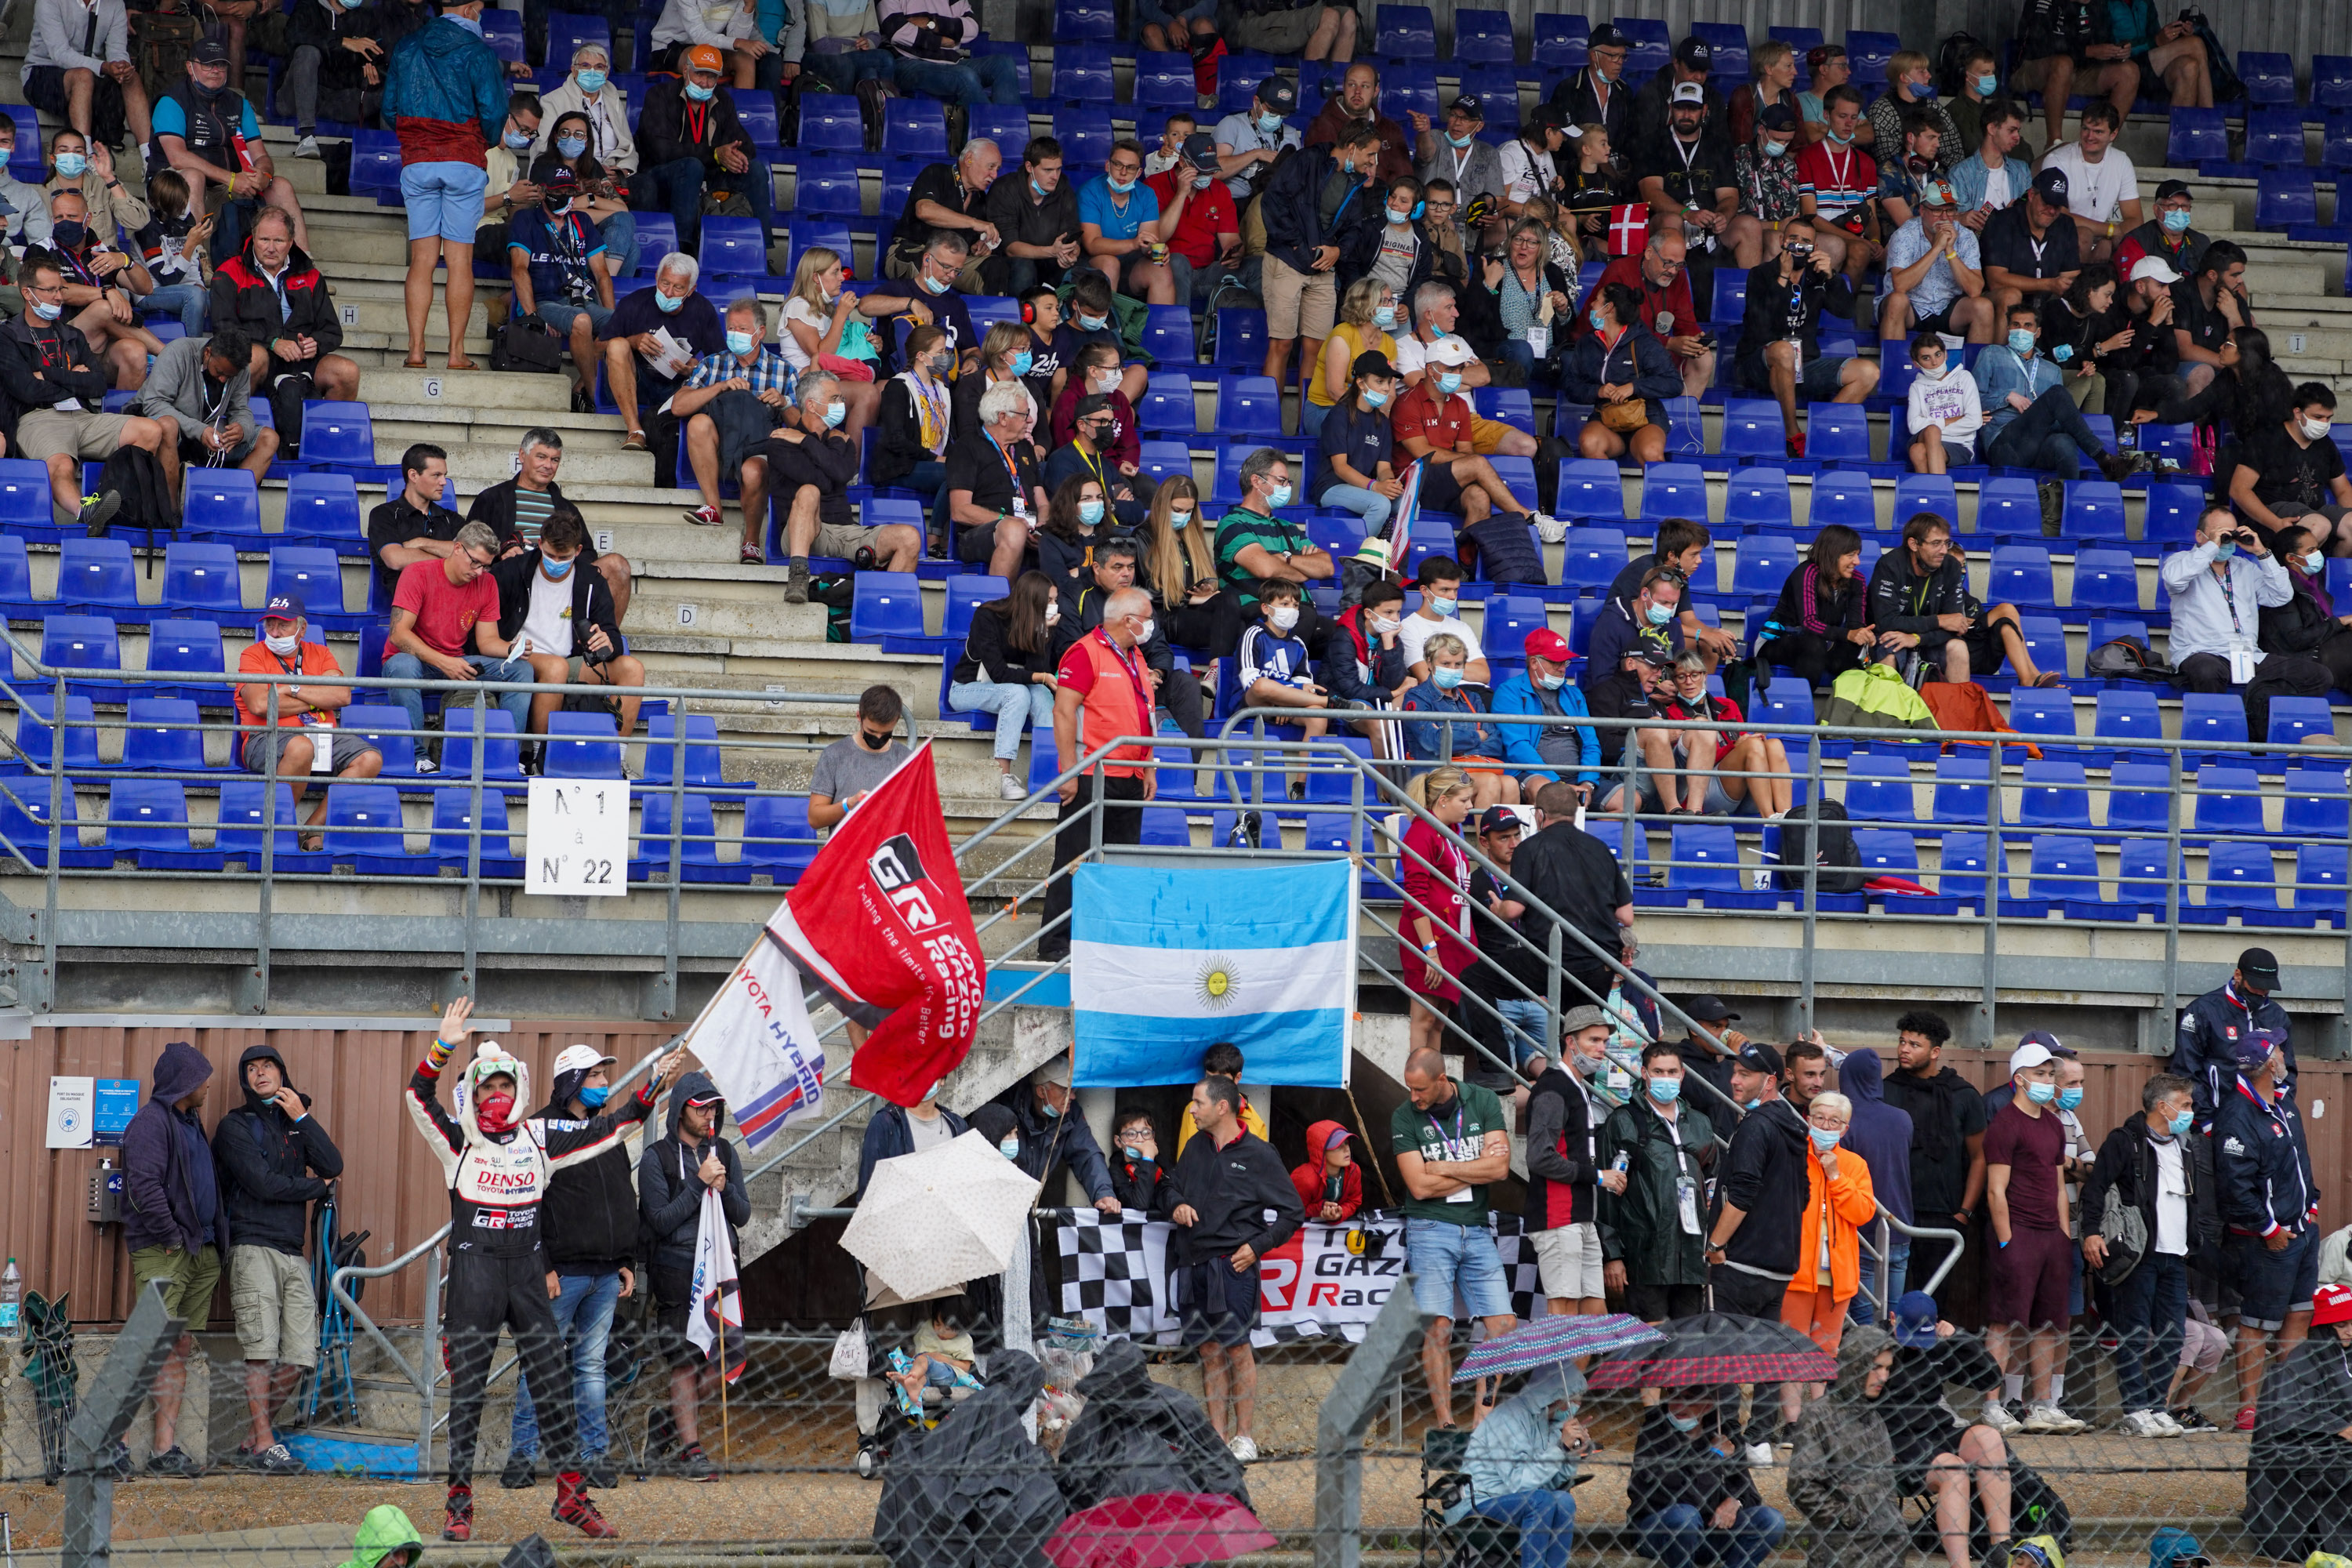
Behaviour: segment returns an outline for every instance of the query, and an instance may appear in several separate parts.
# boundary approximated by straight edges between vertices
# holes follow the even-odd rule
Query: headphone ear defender
[[[1035,321],[1035,311],[1034,304],[1024,300],[1019,307],[1021,321],[1025,325],[1034,325]]]

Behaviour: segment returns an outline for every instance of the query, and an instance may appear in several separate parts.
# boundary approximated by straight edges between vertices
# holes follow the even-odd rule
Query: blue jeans
[[[1016,756],[1024,735],[1024,718],[1042,731],[1052,723],[1055,697],[1054,689],[1039,684],[1013,684],[982,680],[952,683],[949,689],[949,705],[953,711],[967,713],[987,710],[997,715],[992,754],[1000,761],[1008,761]]]
[[[1310,398],[1302,396],[1300,406],[1300,417],[1299,437],[1302,441],[1313,442],[1318,439],[1320,431],[1331,411],[1331,405],[1318,405]]]
[[[1002,55],[972,55],[958,65],[898,58],[895,68],[896,86],[904,93],[950,101],[966,110],[991,105],[1012,106],[1021,102],[1017,68],[1010,57]]]
[[[2084,458],[2095,458],[2105,449],[2065,389],[2054,386],[2042,394],[2028,409],[2016,415],[1988,442],[1980,443],[1986,461],[1996,466],[2019,467],[2047,472],[2064,481],[2077,478]]]
[[[176,315],[189,336],[202,334],[208,293],[204,288],[187,282],[161,286],[138,301],[142,313],[159,315]]]
[[[1414,1304],[1422,1311],[1449,1319],[1454,1318],[1457,1285],[1468,1315],[1475,1317],[1510,1317],[1513,1313],[1510,1294],[1494,1237],[1484,1223],[1467,1224],[1408,1216],[1405,1223],[1406,1264],[1412,1275]]]
[[[1506,339],[1501,345],[1498,357],[1517,365],[1523,371],[1531,372],[1536,362],[1532,350],[1524,339]]]
[[[693,255],[699,245],[699,226],[707,175],[700,161],[688,156],[645,171],[653,193],[653,205],[669,211],[679,234],[681,250]],[[774,226],[772,170],[756,161],[750,175],[731,182],[742,190],[761,226],[762,235],[772,244]]]
[[[565,1333],[570,1352],[578,1425],[577,1451],[583,1459],[598,1458],[607,1451],[606,1405],[606,1352],[620,1288],[619,1273],[559,1275],[560,1294],[551,1305],[559,1329]],[[539,1432],[533,1403],[520,1364],[511,1430],[512,1451],[519,1456],[535,1456],[539,1447]]]
[[[1368,536],[1384,527],[1391,513],[1392,501],[1370,489],[1347,485],[1333,485],[1327,489],[1319,504],[1327,510],[1340,510],[1358,515],[1362,523]]]
[[[1897,1299],[1908,1289],[1906,1280],[1910,1250],[1910,1238],[1890,1231],[1885,1240],[1888,1261],[1887,1290],[1891,1299],[1874,1315],[1873,1305],[1868,1296],[1859,1289],[1850,1302],[1848,1317],[1851,1322],[1860,1325],[1877,1321],[1883,1325],[1887,1310],[1891,1310],[1894,1299]],[[1878,1273],[1874,1260],[1865,1254],[1861,1259],[1864,1287],[1875,1290]]]
[[[604,245],[612,275],[616,281],[628,277],[635,268],[637,243],[637,227],[635,214],[625,209],[613,215],[598,225],[597,230],[600,241]]]
[[[2185,1258],[2149,1252],[2121,1283],[2111,1287],[2111,1302],[2118,1341],[2116,1361],[2119,1396],[2124,1411],[2162,1410],[2183,1338],[2187,1302]]]
[[[1496,1000],[1496,1010],[1511,1031],[1511,1058],[1516,1066],[1523,1064],[1529,1054],[1547,1050],[1548,1025],[1546,1007],[1544,1002],[1520,997],[1506,997]]]
[[[887,48],[871,49],[826,52],[808,51],[803,62],[805,70],[822,80],[830,91],[852,93],[862,81],[877,79],[895,79],[897,61]]]
[[[530,665],[520,658],[500,660],[479,655],[469,655],[467,660],[477,671],[480,679],[497,682],[529,682],[533,679]],[[385,678],[398,679],[443,679],[439,671],[428,668],[413,654],[399,651],[384,658],[382,673]],[[404,687],[390,693],[406,714],[406,728],[413,731],[424,730],[424,691]],[[518,690],[495,697],[495,705],[510,713],[518,732],[526,730],[530,693]]]
[[[1784,1515],[1767,1506],[1741,1507],[1730,1530],[1713,1530],[1699,1509],[1685,1502],[1633,1521],[1639,1532],[1639,1552],[1664,1568],[1696,1568],[1697,1564],[1712,1561],[1724,1568],[1757,1568],[1772,1554],[1786,1532]]]
[[[1518,1526],[1521,1533],[1520,1568],[1566,1568],[1570,1559],[1576,1505],[1572,1494],[1565,1489],[1538,1489],[1478,1500],[1470,1512]]]

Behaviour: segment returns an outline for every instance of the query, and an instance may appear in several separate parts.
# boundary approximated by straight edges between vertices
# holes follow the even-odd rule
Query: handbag
[[[1622,435],[1640,430],[1650,423],[1645,402],[1639,398],[1629,398],[1619,402],[1601,404],[1596,410],[1596,416],[1604,427],[1612,432]]]
[[[869,1354],[866,1326],[862,1319],[837,1335],[831,1352],[828,1373],[834,1378],[853,1381],[868,1376]]]
[[[565,354],[564,341],[554,335],[541,320],[531,315],[500,324],[492,333],[490,364],[493,371],[520,371],[562,374]]]

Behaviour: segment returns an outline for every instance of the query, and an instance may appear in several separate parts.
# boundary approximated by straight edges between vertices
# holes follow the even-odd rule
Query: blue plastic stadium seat
[[[284,511],[286,534],[320,540],[355,541],[362,538],[360,505],[355,477],[349,473],[301,472],[289,477]],[[245,470],[214,470],[217,472],[241,472]]]
[[[1733,470],[1727,485],[1724,523],[1727,530],[1790,530],[1793,525],[1793,511],[1787,471],[1780,468],[1760,466]]]
[[[2042,759],[2024,763],[2018,820],[2021,826],[2037,828],[2074,828],[2088,830],[2092,826],[2091,802],[2084,765],[2076,761]]]
[[[134,697],[127,703],[121,767],[128,772],[197,773],[205,772],[204,737],[198,729],[199,710],[196,702],[178,698]]]
[[[1787,452],[1785,427],[1778,405],[1769,399],[1743,398],[1727,399],[1722,416],[1722,456],[1727,458],[1784,462]]]
[[[1938,869],[1935,882],[1940,897],[1972,903],[1980,909],[1984,898],[1988,864],[1987,834],[1980,832],[1948,832],[1943,836],[1938,847]]]
[[[248,869],[258,869],[263,857],[265,813],[272,791],[260,778],[232,778],[221,783],[216,815],[215,847],[228,858],[245,860]],[[275,803],[265,820],[277,824],[272,857],[274,868],[280,872],[325,870],[326,856],[300,852],[290,784],[281,781],[274,786]]]
[[[524,778],[520,762],[520,745],[512,715],[495,706],[486,709],[478,732],[476,709],[467,704],[444,709],[443,728],[445,732],[438,776],[454,781],[468,780],[473,776],[475,740],[478,731],[486,733],[482,759],[482,778],[487,782],[516,782]]]
[[[2077,479],[2065,485],[2061,532],[2071,538],[2102,538],[2120,541],[2125,537],[2123,497],[2119,484],[2102,479]]]
[[[394,132],[360,130],[353,138],[351,187],[354,195],[380,195],[398,193],[403,162],[398,141]]]
[[[1190,307],[1181,305],[1148,306],[1140,341],[1141,349],[1166,368],[1157,374],[1171,377],[1183,373],[1178,368],[1191,364],[1197,357],[1194,327]]]
[[[1057,39],[1053,57],[1052,95],[1060,103],[1112,104],[1115,96],[1111,53],[1109,44]]]
[[[1093,171],[1107,163],[1114,138],[1108,97],[1099,101],[1085,102],[1065,100],[1057,103],[1054,114],[1055,135],[1064,147],[1066,180],[1071,170]],[[1093,177],[1089,172],[1078,184]]]
[[[1999,545],[1992,551],[1987,600],[2036,608],[2055,606],[2050,555],[2045,546],[2036,543]],[[1898,506],[1899,516],[1910,515]]]
[[[300,594],[310,623],[323,629],[339,629],[366,617],[343,611],[341,562],[334,550],[306,545],[280,545],[272,550],[264,602],[281,594]]]
[[[2249,926],[2308,926],[2313,923],[2310,914],[2280,909],[2272,848],[2267,843],[2215,843],[2209,851],[2200,923],[2221,923],[2233,915]]]
[[[509,835],[506,795],[498,789],[486,789],[478,793],[463,787],[440,787],[434,792],[429,855],[436,868],[463,872],[478,852],[479,873],[485,877],[511,879],[522,876],[523,867]],[[479,831],[479,851],[474,847],[478,816]],[[491,710],[504,718],[502,710]]]
[[[1866,465],[1872,462],[1867,410],[1860,404],[1815,403],[1806,405],[1807,459],[1852,466]]]
[[[1196,100],[1194,66],[1188,54],[1180,51],[1139,52],[1134,72],[1134,100],[1137,110],[1193,110]]]
[[[798,145],[801,151],[861,153],[864,149],[864,128],[858,103],[855,94],[803,93],[800,98],[801,112]]]
[[[673,740],[677,732],[673,717],[659,714],[648,720],[642,785],[658,788],[667,787],[672,781],[672,762],[683,750],[684,784],[689,789],[710,793],[740,792],[757,787],[751,781],[727,781],[722,777],[722,758],[716,717],[706,715],[688,715],[685,738],[682,748]]]
[[[2258,835],[2264,831],[2259,773],[2251,765],[2217,765],[2210,763],[2200,769],[2193,786],[2189,827],[2198,834]]]
[[[2166,164],[2192,167],[2206,161],[2228,161],[2229,146],[2223,109],[2174,106],[2168,110]]]
[[[2030,844],[2027,896],[2023,900],[2002,900],[2002,914],[2039,919],[2072,901],[2096,905],[2099,901],[2098,868],[2095,847],[2088,838],[2060,835],[2034,836]]]
[[[2248,110],[2243,156],[2246,162],[2271,168],[2304,166],[2306,163],[2305,124],[2300,111],[2290,103]]]
[[[2281,835],[2291,840],[2319,838],[2341,840],[2347,837],[2347,776],[2344,769],[2326,766],[2288,767],[2284,777]]]
[[[775,884],[782,887],[796,880],[814,860],[818,846],[816,836],[808,824],[806,795],[760,795],[751,796],[745,805],[740,864],[747,874],[762,873],[771,876]]]
[[[231,703],[231,688],[215,680],[176,682],[157,678],[176,675],[217,677],[227,668],[219,624],[210,619],[158,619],[150,624],[144,689],[150,695],[187,698],[217,708]]]
[[[1615,463],[1603,459],[1570,458],[1561,460],[1558,477],[1556,516],[1622,521],[1625,518],[1622,475]]]
[[[856,575],[851,617],[850,639],[855,642],[877,642],[886,636],[924,636],[920,587],[916,574],[905,573],[861,572]]]
[[[949,152],[947,128],[941,103],[920,98],[893,98],[887,103],[881,150],[886,156],[921,163],[945,160]],[[1006,150],[1006,161],[1017,163],[1020,155],[1018,147]]]
[[[1375,48],[1378,53],[1402,58],[1434,59],[1436,56],[1435,34],[1432,10],[1429,6],[1381,4],[1376,7]]]
[[[1467,64],[1511,64],[1515,58],[1515,36],[1508,11],[1459,8],[1454,11],[1454,53],[1456,59]]]
[[[52,723],[55,709],[53,694],[26,691],[19,696],[16,730],[16,758],[10,761],[9,771],[35,770],[44,772],[59,763],[68,774],[95,771],[100,767],[93,702],[89,697],[69,693],[66,700],[66,715],[62,729],[63,752],[58,753],[58,732]]]
[[[1732,910],[1769,910],[1777,906],[1781,896],[1775,890],[1750,891],[1746,886],[1735,829],[1727,823],[1677,825],[1671,833],[1666,883],[1670,891],[1696,891],[1706,908]]]
[[[330,786],[324,836],[326,856],[334,862],[347,862],[364,855],[372,859],[389,860],[405,854],[402,808],[396,787],[381,784],[338,783]]]
[[[2334,722],[2326,698],[2284,697],[2272,700],[2266,743],[2273,745],[2301,745],[2307,736],[2316,736],[2333,742]]]
[[[129,543],[120,538],[66,537],[61,542],[58,569],[58,604],[70,605],[134,621],[144,618],[139,612],[135,569]]]
[[[856,217],[862,213],[862,189],[855,155],[802,153],[794,162],[798,184],[794,210],[806,216]]]
[[[682,881],[707,883],[734,880],[744,875],[738,867],[719,863],[713,805],[709,795],[688,793],[680,797],[660,790],[646,790],[637,795],[641,811],[637,845],[628,870],[632,880],[668,880],[675,804],[683,799],[683,811],[677,817],[677,858]]]
[[[301,459],[313,466],[372,468],[377,466],[374,441],[368,406],[364,402],[345,402],[312,399],[305,402]]]
[[[1058,42],[1079,40],[1108,41],[1118,37],[1116,14],[1108,0],[1055,0],[1053,36]]]
[[[248,469],[225,468],[187,469],[183,525],[194,536],[236,546],[261,548],[259,497],[255,477]],[[356,511],[356,490],[352,505]]]
[[[1938,757],[1936,766],[1936,779],[1931,800],[1930,820],[1938,825],[1986,827],[1988,790],[1986,759],[1963,752]]]
[[[137,858],[142,869],[220,869],[225,858],[217,850],[197,858],[190,842],[184,786],[178,781],[158,779],[123,779],[113,782],[108,792],[104,844],[109,856]],[[183,858],[201,858],[206,864],[187,866]]]
[[[1671,55],[1673,37],[1663,19],[1618,16],[1611,20],[1626,37],[1630,45],[1624,76],[1628,85],[1637,86],[1666,66]]]
[[[2314,170],[2304,168],[2268,171],[2258,185],[2254,227],[2258,230],[2276,232],[2316,223],[2316,198]]]
[[[2352,109],[2352,56],[2315,54],[2311,58],[2311,105],[2314,110],[2330,112]]]
[[[2184,744],[2242,745],[2249,740],[2243,702],[2238,694],[2228,691],[2216,693],[2186,692],[2182,694],[2180,738]],[[2251,766],[2252,754],[2241,752],[2208,753],[2207,762],[2217,766]]]
[[[1744,535],[1736,542],[1730,594],[1741,597],[1770,598],[1779,595],[1790,572],[1798,566],[1799,555],[1795,541],[1780,535]]]
[[[1590,22],[1587,16],[1538,11],[1532,18],[1530,63],[1547,79],[1580,70],[1586,65]]]
[[[2295,102],[2294,64],[2290,54],[2242,50],[2237,53],[2237,70],[2245,89],[2245,101],[2249,106],[2292,105]]]
[[[121,669],[119,637],[114,621],[109,617],[75,615],[50,615],[44,620],[39,656],[42,663],[49,668],[113,670]],[[104,693],[110,701],[120,696],[120,688],[112,683],[70,682],[69,690],[84,694]]]
[[[1262,369],[1267,342],[1265,311],[1259,308],[1223,306],[1216,312],[1215,366],[1221,372],[1256,375]]]
[[[1653,523],[1675,517],[1705,521],[1707,515],[1706,479],[1703,470],[1696,464],[1664,462],[1650,464],[1644,468],[1640,521]]]
[[[1851,68],[1850,79],[1857,88],[1867,92],[1885,86],[1891,57],[1903,49],[1900,35],[1891,32],[1863,31],[1848,28],[1843,40]]]
[[[1481,417],[1507,425],[1530,436],[1537,434],[1532,396],[1528,390],[1489,386],[1475,389],[1473,395],[1474,407]]]
[[[1893,512],[1897,528],[1905,524],[1913,516],[1925,510],[1943,519],[1957,531],[1959,515],[1955,482],[1949,475],[1906,474],[1897,479]]]
[[[1273,379],[1261,375],[1222,376],[1218,384],[1213,433],[1220,437],[1278,444],[1284,440],[1281,426],[1281,395]]]
[[[1864,754],[1847,760],[1844,804],[1851,819],[1909,826],[1916,820],[1909,763],[1900,756]]]
[[[1848,471],[1826,471],[1814,477],[1810,492],[1806,528],[1812,532],[1832,524],[1843,524],[1866,535],[1876,529],[1876,506],[1871,480],[1866,474]]]
[[[703,269],[715,278],[757,278],[767,272],[766,242],[757,218],[713,216],[704,218],[698,258]]]
[[[1601,526],[1581,526],[1570,528],[1563,547],[1560,586],[1605,591],[1617,574],[1625,567],[1628,558],[1627,540],[1623,530]]]
[[[2160,747],[2150,744],[2165,739],[2155,690],[2151,688],[2109,689],[2099,693],[2095,701],[2094,733],[2098,740],[2114,743],[2119,752],[2136,745],[2141,757],[2161,755]]]
[[[615,718],[608,713],[556,713],[549,716],[543,766],[543,776],[590,779],[616,779],[622,777],[622,751]]]
[[[1745,26],[1732,23],[1697,21],[1691,25],[1691,34],[1706,41],[1713,51],[1709,80],[1720,87],[1747,80],[1750,74],[1748,37]]]
[[[2041,689],[2019,688],[2010,695],[2010,722],[2023,737],[2040,743],[2045,756],[2083,755],[2082,749],[2073,744],[2079,733],[2073,695],[2063,688]]]
[[[2345,924],[2347,873],[2347,847],[2342,843],[2322,844],[2306,843],[2297,846],[2293,910],[2312,915],[2339,928]]]

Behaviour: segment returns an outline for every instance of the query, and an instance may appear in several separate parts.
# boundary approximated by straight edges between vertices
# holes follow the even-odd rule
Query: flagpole
[[[719,1316],[718,1343],[721,1388],[722,1417],[722,1469],[731,1468],[731,1429],[729,1412],[729,1388],[730,1381],[728,1374],[725,1343],[726,1321],[723,1307]]]

